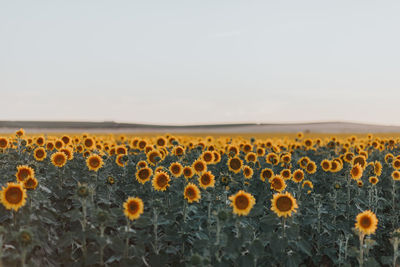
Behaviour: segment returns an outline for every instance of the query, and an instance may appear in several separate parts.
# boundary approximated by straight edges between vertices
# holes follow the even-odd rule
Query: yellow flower
[[[1,201],[5,208],[11,210],[9,209],[13,209],[16,211],[20,208],[25,205],[27,194],[26,196],[26,191],[20,183],[7,183],[7,187],[2,187],[1,196]]]
[[[89,156],[86,161],[86,164],[90,171],[91,170],[96,171],[96,172],[102,167],[104,163],[102,159],[99,155],[95,154],[93,154]]]
[[[136,175],[136,180],[142,184],[143,184],[150,180],[150,178],[153,173],[152,169],[148,168],[149,167],[145,167],[138,170],[137,171],[135,177]]]
[[[196,185],[192,183],[188,183],[184,190],[184,198],[190,203],[195,202],[199,202],[199,201],[201,198],[201,194],[199,189]]]
[[[170,178],[168,174],[162,171],[158,172],[156,172],[156,173],[152,180],[152,184],[154,189],[158,191],[164,191],[170,186],[169,184]]]
[[[208,188],[209,187],[214,187],[215,182],[214,175],[209,171],[204,173],[198,178],[200,186],[204,189]]]
[[[124,213],[126,217],[127,217],[131,220],[135,220],[139,218],[143,213],[144,209],[143,201],[139,198],[138,197],[132,198],[134,197],[129,197],[124,203],[123,205],[124,209]]]
[[[67,155],[63,152],[55,152],[51,157],[51,161],[54,166],[58,167],[62,167],[66,164],[67,160]]]
[[[231,206],[233,206],[233,213],[238,215],[241,216],[247,216],[250,212],[252,208],[255,204],[256,203],[255,199],[251,194],[246,192],[242,190],[241,190],[236,193],[236,194],[229,197],[229,199],[231,202]]]
[[[376,216],[372,211],[368,210],[357,215],[356,220],[355,227],[362,233],[367,235],[374,234],[377,228],[378,222],[378,220]]]
[[[280,217],[284,216],[285,218],[289,216],[289,217],[292,216],[292,212],[297,212],[296,209],[298,208],[296,200],[289,192],[285,192],[287,193],[278,193],[274,194],[272,201],[271,199],[272,205],[271,210],[273,211]]]

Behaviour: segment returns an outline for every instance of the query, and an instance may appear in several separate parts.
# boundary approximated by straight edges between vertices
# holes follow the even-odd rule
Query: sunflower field
[[[21,128],[15,134],[0,136],[0,202],[0,266],[396,266],[400,241],[400,139],[395,137],[367,135],[361,136],[310,136],[299,133],[291,137],[273,136],[242,137],[238,136],[141,135],[85,134],[29,135]]]

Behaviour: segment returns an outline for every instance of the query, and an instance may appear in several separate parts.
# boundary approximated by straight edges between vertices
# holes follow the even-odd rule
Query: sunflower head
[[[17,179],[18,182],[23,182],[30,177],[34,177],[35,176],[35,172],[34,172],[33,168],[30,167],[26,165],[20,165],[18,166],[17,167],[17,171],[15,175]]]
[[[194,170],[197,174],[200,174],[206,171],[207,170],[207,166],[205,162],[203,160],[199,159],[195,161],[192,166]]]
[[[369,182],[373,185],[376,185],[379,181],[379,180],[376,176],[372,176],[369,178]]]
[[[198,179],[200,186],[201,187],[204,189],[208,188],[209,187],[214,187],[215,183],[215,176],[209,171],[207,171],[200,175],[200,177]]]
[[[260,179],[263,181],[268,180],[274,176],[274,174],[273,170],[269,168],[266,168],[262,170],[260,175]]]
[[[368,210],[358,214],[356,218],[355,228],[361,233],[367,235],[374,234],[377,228],[378,222],[378,220],[376,216],[372,211]]]
[[[143,212],[144,211],[144,207],[143,202],[140,198],[136,197],[129,197],[124,203],[123,205],[124,211],[125,216],[131,220],[135,220],[139,218]]]
[[[90,171],[91,170],[92,170],[96,172],[102,167],[104,163],[102,158],[99,155],[95,154],[91,154],[86,160],[86,164]]]
[[[1,196],[1,201],[2,203],[6,209],[12,209],[16,211],[25,205],[27,196],[26,191],[20,183],[7,183],[7,187],[2,187]]]
[[[31,244],[33,240],[33,236],[32,232],[26,229],[23,229],[19,232],[18,239],[21,245],[26,247],[27,246]]]
[[[78,196],[82,198],[86,198],[89,194],[89,188],[87,184],[86,183],[80,184],[82,183],[78,183],[77,194]]]
[[[242,168],[243,165],[242,160],[237,157],[233,157],[228,160],[228,166],[229,170],[235,173],[239,173]]]
[[[2,137],[0,137],[0,149],[5,149],[9,146],[9,142],[8,138]]]
[[[286,187],[287,186],[284,179],[281,176],[277,175],[269,179],[270,184],[270,188],[278,192],[282,192]]]
[[[33,190],[34,188],[35,190],[38,184],[38,182],[36,178],[31,176],[32,177],[27,178],[23,183],[24,188]]]
[[[311,174],[315,173],[317,169],[316,165],[313,161],[309,161],[311,162],[308,162],[305,169],[306,169],[307,173]]]
[[[182,171],[183,174],[185,178],[192,178],[194,174],[194,171],[192,167],[190,166],[185,166]]]
[[[363,169],[360,164],[356,163],[358,164],[356,164],[351,168],[350,172],[352,179],[357,180],[358,180],[362,177],[363,173]]]
[[[284,169],[280,172],[280,176],[285,180],[289,180],[290,179],[292,174],[291,175],[291,170],[289,169]]]
[[[330,170],[331,166],[331,164],[329,160],[325,159],[321,162],[321,165],[322,169],[326,172]]]
[[[183,166],[178,162],[175,162],[171,164],[169,168],[171,174],[175,177],[180,177],[182,174],[183,170]]]
[[[250,166],[245,165],[243,168],[243,174],[246,179],[251,179],[253,175],[254,171],[253,170]]]
[[[292,180],[297,183],[300,183],[304,178],[304,174],[303,170],[299,169],[298,169],[294,171],[292,176]]]
[[[169,181],[170,183],[170,178],[168,174],[167,173],[163,171],[159,171],[158,173],[157,171],[152,180],[152,182],[153,188],[158,191],[164,191],[170,186]]]
[[[47,153],[45,149],[43,147],[39,147],[34,150],[34,158],[38,161],[42,161],[47,157]]]
[[[255,199],[251,194],[246,192],[242,190],[241,190],[236,193],[236,194],[229,197],[230,202],[231,200],[231,205],[233,208],[233,213],[238,215],[241,216],[246,216],[248,215],[255,204],[256,203]]]
[[[51,160],[52,164],[57,167],[63,167],[67,162],[67,155],[63,152],[57,152],[53,154],[52,153]]]
[[[192,183],[188,183],[184,190],[184,198],[190,203],[195,202],[199,202],[200,198],[201,198],[201,194],[199,189],[196,185]]]
[[[135,177],[136,175],[136,180],[142,184],[143,184],[150,180],[151,175],[152,177],[153,172],[151,168],[147,167],[144,167],[138,170],[137,171]]]
[[[296,200],[289,192],[285,192],[287,193],[278,193],[274,194],[272,201],[271,199],[272,205],[271,210],[275,212],[279,217],[288,217],[292,216],[292,212],[297,212],[296,208],[298,208]]]

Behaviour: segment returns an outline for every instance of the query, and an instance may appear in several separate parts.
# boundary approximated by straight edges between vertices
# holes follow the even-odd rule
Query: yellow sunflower
[[[375,161],[374,166],[374,172],[377,177],[379,177],[382,173],[382,165],[379,161]]]
[[[284,169],[280,172],[280,176],[285,180],[289,180],[291,177],[292,176],[291,171],[290,169]]]
[[[148,166],[147,162],[143,160],[142,160],[137,163],[136,168],[139,169],[144,168]]]
[[[314,188],[313,183],[309,180],[305,180],[302,184],[302,188],[304,188],[306,186],[310,188],[311,189],[313,189]]]
[[[400,168],[400,159],[395,159],[394,161],[393,159],[392,166],[395,170],[399,170]]]
[[[398,181],[400,180],[400,171],[395,170],[394,172],[393,170],[391,177],[392,175],[393,180]]]
[[[34,177],[30,177],[26,179],[23,183],[24,188],[29,189],[36,189],[36,188],[38,184],[38,182],[36,178]]]
[[[200,157],[202,160],[208,164],[210,164],[214,163],[214,153],[213,155],[212,151],[205,151]]]
[[[2,187],[1,196],[1,201],[5,208],[11,210],[9,209],[13,209],[16,211],[20,208],[24,206],[26,202],[26,191],[20,183],[7,183],[7,187]]]
[[[182,174],[183,170],[183,166],[178,162],[175,162],[170,165],[169,169],[171,173],[174,177],[180,177]]]
[[[151,169],[147,167],[144,167],[138,170],[137,171],[135,177],[136,175],[136,180],[142,184],[143,184],[150,180],[150,176],[151,177],[153,173],[152,169]]]
[[[288,192],[284,193],[278,193],[274,194],[273,199],[270,201],[272,202],[271,209],[273,211],[280,217],[284,216],[285,218],[289,216],[289,217],[292,216],[292,212],[297,212],[297,210],[298,206],[295,198]]]
[[[362,177],[363,171],[363,169],[360,164],[357,163],[357,164],[352,167],[350,171],[350,172],[352,179],[357,180],[358,180]]]
[[[170,183],[170,178],[168,174],[167,173],[163,171],[159,171],[158,173],[157,171],[152,180],[152,182],[153,188],[158,191],[164,191],[170,186],[169,181]]]
[[[330,170],[331,166],[331,162],[329,160],[325,159],[323,161],[322,159],[321,165],[322,169],[326,172]]]
[[[157,163],[157,162],[161,161],[162,157],[161,152],[158,150],[153,150],[147,153],[147,162],[151,164],[152,165],[156,165]]]
[[[236,194],[229,197],[230,202],[231,200],[231,205],[233,208],[233,213],[238,215],[241,216],[247,216],[250,212],[256,202],[255,198],[249,193],[246,192],[242,190],[241,190],[236,193]]]
[[[286,187],[287,186],[284,179],[281,176],[277,175],[269,179],[270,184],[270,188],[278,192],[282,192]]]
[[[190,203],[195,202],[199,202],[199,201],[201,198],[201,193],[199,189],[196,185],[192,183],[188,183],[184,190],[184,198]]]
[[[253,175],[254,171],[253,170],[250,166],[245,165],[243,168],[243,174],[246,179],[251,179]]]
[[[9,142],[8,138],[2,137],[0,137],[0,149],[5,149],[9,146]]]
[[[237,157],[233,157],[228,160],[228,166],[229,170],[235,173],[241,172],[240,171],[241,169],[243,164],[241,159],[240,159]]]
[[[194,174],[194,171],[192,167],[190,166],[186,166],[184,167],[182,172],[183,172],[184,177],[188,179],[188,178],[192,178]]]
[[[250,152],[246,154],[245,159],[247,162],[255,162],[257,160],[257,156],[256,153],[252,152]]]
[[[126,155],[124,154],[118,154],[116,157],[115,161],[117,165],[121,167],[125,167],[127,165],[128,161],[124,161],[124,157],[126,157]]]
[[[131,220],[135,220],[139,218],[143,213],[144,209],[144,205],[142,200],[140,198],[136,197],[128,197],[128,199],[123,203],[124,211],[125,216],[129,218]]]
[[[47,157],[47,153],[43,147],[39,147],[34,150],[34,158],[38,161],[42,161]]]
[[[17,167],[17,171],[15,175],[17,179],[18,182],[23,182],[28,178],[30,177],[34,177],[35,174],[34,169],[26,165],[20,165],[18,166]]]
[[[307,173],[312,174],[316,172],[317,168],[316,164],[312,161],[310,161],[306,166],[305,171],[306,169]]]
[[[369,181],[372,185],[376,185],[379,181],[380,180],[376,177],[375,176],[371,176],[369,179]]]
[[[214,187],[215,181],[215,176],[209,171],[207,171],[200,175],[200,177],[198,179],[200,186],[201,187],[204,189],[208,188],[209,187]]]
[[[372,211],[368,210],[357,215],[356,220],[355,227],[362,233],[366,235],[374,234],[377,228],[378,222],[378,220],[376,216]]]
[[[207,170],[207,166],[205,162],[203,160],[199,159],[195,161],[192,165],[192,166],[194,170],[197,174],[200,174],[206,171]]]
[[[262,170],[260,175],[260,179],[264,182],[266,181],[264,180],[269,180],[270,178],[274,176],[274,174],[273,170],[269,168],[266,168]]]
[[[299,169],[298,169],[294,171],[292,176],[292,180],[297,183],[300,183],[304,178],[304,174],[303,170]]]
[[[67,155],[63,152],[55,152],[51,157],[51,161],[54,166],[58,167],[62,167],[66,164],[67,160]]]
[[[91,154],[86,160],[86,164],[90,171],[91,170],[92,170],[96,172],[102,167],[104,163],[102,158],[99,155],[95,154]]]

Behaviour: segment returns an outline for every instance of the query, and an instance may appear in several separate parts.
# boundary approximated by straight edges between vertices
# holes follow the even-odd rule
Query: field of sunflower
[[[28,135],[21,129],[14,134],[0,137],[1,199],[0,212],[0,266],[262,266],[396,266],[400,236],[399,215],[400,139],[386,136],[304,136],[301,132],[293,137],[188,136],[167,134],[159,136],[95,135],[88,134],[68,135]]]

